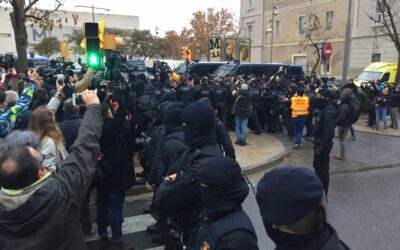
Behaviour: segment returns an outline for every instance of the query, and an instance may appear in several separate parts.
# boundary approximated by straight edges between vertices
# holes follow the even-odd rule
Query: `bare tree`
[[[13,10],[10,14],[11,21],[14,32],[15,41],[18,58],[18,63],[17,67],[20,72],[24,72],[27,67],[27,56],[28,38],[26,28],[26,21],[38,22],[42,29],[52,29],[54,25],[55,21],[49,18],[50,14],[58,10],[62,5],[62,0],[55,0],[55,5],[54,9],[50,10],[41,10],[36,7],[37,3],[41,0],[6,0],[2,3],[10,4]]]
[[[378,24],[381,24],[383,27],[382,31],[384,35],[387,35],[393,43],[398,53],[398,65],[400,65],[400,35],[398,31],[399,27],[400,17],[400,0],[376,0],[376,13],[371,14],[367,12],[367,16],[373,21]],[[395,79],[395,83],[398,84],[400,81],[400,67],[397,67],[397,70]],[[378,18],[378,13],[381,13],[383,16],[383,18]]]
[[[304,39],[300,42],[300,46],[304,46],[303,47],[305,51],[310,46],[313,50],[313,54],[315,55],[316,59],[311,71],[311,75],[314,75],[319,64],[321,60],[323,47],[321,45],[326,43],[331,39],[332,39],[334,35],[329,33],[323,28],[321,24],[319,15],[312,10],[311,4],[306,15],[304,22],[298,24],[300,28],[300,32],[304,35]]]
[[[373,56],[379,53],[381,46],[380,42],[379,44],[379,39],[380,35],[379,30],[374,27],[374,28],[371,29],[370,35],[371,39],[368,40],[368,44],[366,45],[361,45],[371,56],[371,60],[373,57]]]

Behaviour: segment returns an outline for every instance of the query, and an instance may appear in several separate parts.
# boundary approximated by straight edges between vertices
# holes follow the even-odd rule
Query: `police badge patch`
[[[211,248],[208,242],[204,241],[202,244],[202,245],[200,250],[211,250]]]

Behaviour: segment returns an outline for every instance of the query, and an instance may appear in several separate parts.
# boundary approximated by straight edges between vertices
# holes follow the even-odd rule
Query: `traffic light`
[[[87,63],[88,67],[95,68],[100,68],[102,65],[102,55],[98,52],[88,52],[87,55]]]
[[[100,68],[102,65],[102,56],[100,52],[100,44],[99,31],[99,27],[98,23],[84,23],[84,33],[86,42],[87,62],[88,67],[95,68]]]

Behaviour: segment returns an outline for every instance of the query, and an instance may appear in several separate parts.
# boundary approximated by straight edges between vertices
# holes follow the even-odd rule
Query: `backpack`
[[[349,103],[350,111],[350,120],[352,124],[356,123],[358,120],[361,114],[360,105],[359,101],[356,97],[352,95],[350,99],[350,105]]]

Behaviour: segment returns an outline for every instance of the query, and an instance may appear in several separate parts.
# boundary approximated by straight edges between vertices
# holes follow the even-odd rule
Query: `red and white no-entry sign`
[[[326,58],[330,58],[332,55],[332,46],[329,42],[329,44],[327,44],[324,46],[324,50],[323,54],[324,52],[324,57]]]

